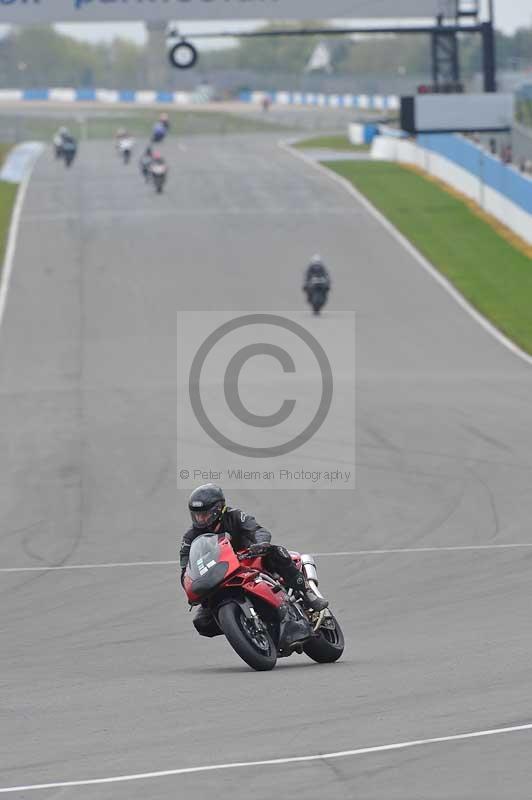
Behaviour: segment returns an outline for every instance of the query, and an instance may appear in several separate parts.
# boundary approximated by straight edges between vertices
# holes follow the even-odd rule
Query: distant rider
[[[319,612],[328,606],[328,602],[316,594],[308,585],[302,572],[297,569],[288,551],[282,546],[271,544],[271,533],[260,525],[254,517],[238,509],[227,506],[223,490],[214,484],[206,484],[195,489],[190,496],[188,504],[193,526],[187,530],[182,539],[180,550],[181,582],[187,566],[191,544],[196,537],[208,532],[230,534],[232,546],[236,552],[249,549],[262,557],[262,562],[266,570],[281,576],[286,586],[301,595],[308,607]],[[194,619],[194,625],[200,633],[212,624],[212,615],[209,609],[201,606]]]
[[[159,143],[164,140],[167,134],[168,130],[168,124],[161,120],[159,120],[153,127],[152,135],[151,139],[152,143]]]
[[[56,157],[60,158],[64,153],[66,143],[67,149],[73,141],[75,145],[75,140],[67,127],[61,126],[55,134],[54,133],[53,141]]]
[[[145,179],[145,180],[149,180],[149,173],[153,158],[152,147],[148,146],[139,161],[141,172]]]
[[[154,172],[154,167],[156,172],[166,172],[167,168],[167,163],[159,150],[153,150],[152,153],[150,167],[149,166],[150,172]],[[157,170],[157,168],[164,168],[164,170]]]
[[[314,255],[305,272],[305,276],[303,290],[307,295],[307,299],[310,299],[310,291],[313,279],[325,279],[327,283],[323,285],[327,295],[330,290],[331,282],[329,273],[320,255]]]

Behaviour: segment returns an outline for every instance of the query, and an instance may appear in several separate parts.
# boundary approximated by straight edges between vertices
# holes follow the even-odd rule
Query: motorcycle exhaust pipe
[[[307,580],[312,581],[317,585],[319,584],[316,565],[314,558],[308,554],[302,554],[301,557],[302,570]]]
[[[319,583],[316,565],[314,558],[309,554],[301,554],[301,560],[302,570],[313,591],[321,598],[324,598],[318,588]]]

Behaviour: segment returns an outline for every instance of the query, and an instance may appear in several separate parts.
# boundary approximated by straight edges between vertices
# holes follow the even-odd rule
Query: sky
[[[111,40],[117,36],[141,43],[146,39],[143,23],[101,23],[99,24],[65,24],[56,26],[59,30],[82,40],[94,42]],[[494,0],[496,27],[507,33],[513,33],[517,27],[532,25],[532,0]],[[190,23],[180,25],[180,32],[186,34],[193,32],[215,32],[224,29],[239,31],[251,30],[259,25],[258,20],[247,23],[216,22]],[[202,47],[211,47],[230,46],[234,40],[214,39],[202,43]],[[488,0],[482,0],[484,10],[486,13]],[[341,24],[345,25],[347,21],[342,19]],[[378,20],[381,25],[383,20]]]
[[[81,24],[62,25],[57,27],[66,33],[85,40],[95,41],[108,40],[118,36],[131,39],[138,42],[143,42],[145,37],[144,26],[140,23],[121,23],[113,24],[103,23],[79,25]],[[517,27],[532,25],[532,0],[494,0],[496,27],[507,33],[513,33]],[[256,21],[248,23],[224,23],[220,22],[212,23],[189,23],[180,25],[180,32],[185,33],[206,31],[214,32],[226,29],[238,31],[251,30],[260,23]],[[219,46],[230,45],[230,41],[224,40],[209,40],[212,46]],[[488,0],[482,0],[486,14]],[[342,20],[341,24],[345,25],[347,20]]]

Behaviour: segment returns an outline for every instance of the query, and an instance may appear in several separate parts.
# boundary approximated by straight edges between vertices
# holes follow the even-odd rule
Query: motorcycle
[[[232,548],[229,535],[206,533],[193,540],[183,580],[183,587],[190,606],[202,605],[210,610],[212,619],[211,627],[199,633],[210,638],[223,634],[233,649],[249,666],[258,671],[273,670],[278,658],[304,653],[318,663],[332,663],[340,658],[344,649],[344,637],[338,622],[328,607],[320,612],[307,608],[302,599],[284,585],[281,579],[263,570],[262,556],[248,550],[237,553]],[[312,556],[290,553],[295,565],[302,571],[313,590],[319,595],[316,565]]]
[[[168,124],[161,122],[157,122],[154,127],[152,133],[151,141],[155,144],[163,142],[168,132]]]
[[[124,137],[119,140],[118,145],[118,150],[124,164],[128,165],[130,161],[134,145],[134,140],[130,137]]]
[[[150,182],[151,176],[151,167],[152,161],[151,156],[143,155],[140,160],[139,163],[140,172],[146,183]]]
[[[53,143],[55,159],[59,160],[63,158],[63,140],[62,136],[56,135],[53,139]]]
[[[161,194],[163,191],[164,186],[166,181],[168,169],[167,165],[163,163],[152,162],[150,169],[150,175],[155,187],[156,193]]]
[[[68,139],[64,138],[62,145],[62,157],[64,161],[67,168],[71,166],[76,156],[77,152],[77,145],[74,139]]]
[[[313,309],[314,315],[319,315],[323,307],[327,301],[329,289],[329,282],[326,277],[316,277],[312,277],[306,289],[308,300]]]

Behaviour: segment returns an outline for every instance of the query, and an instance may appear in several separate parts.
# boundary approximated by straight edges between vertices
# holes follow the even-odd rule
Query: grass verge
[[[514,246],[463,200],[420,174],[394,163],[386,162],[345,162],[325,162],[328,168],[351,181],[416,247],[436,268],[452,282],[468,301],[507,336],[532,355],[532,259],[528,253]]]
[[[38,113],[15,113],[3,116],[0,127],[4,137],[16,141],[37,139],[49,142],[59,127],[66,126],[81,139],[113,139],[118,128],[125,128],[132,135],[140,140],[149,139],[155,122],[160,114],[160,109],[139,109],[124,108],[108,109],[94,108],[88,109],[80,108],[70,112],[61,113],[54,109],[40,109]],[[170,135],[182,136],[199,134],[206,135],[221,135],[241,133],[271,132],[272,126],[281,131],[292,130],[285,126],[276,126],[236,113],[201,110],[179,110],[168,112],[170,121]]]
[[[18,185],[10,183],[4,181],[0,181],[0,279],[2,271],[12,212],[18,189]],[[0,144],[0,165],[2,164],[8,151],[11,149],[11,145]]]
[[[365,152],[369,151],[369,145],[353,145],[346,136],[340,135],[331,135],[315,137],[297,142],[293,146],[299,149],[304,149],[308,148],[342,150],[348,151]]]

